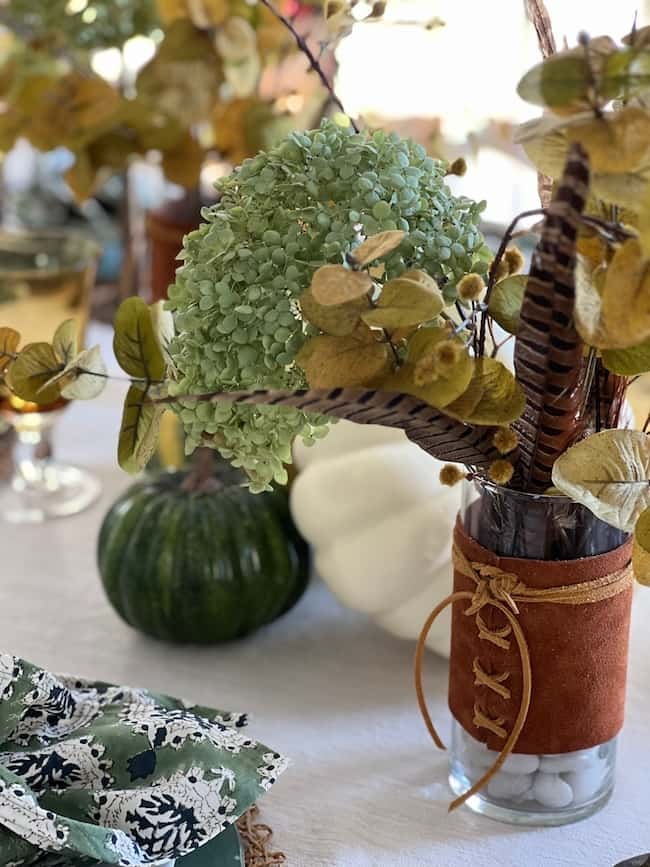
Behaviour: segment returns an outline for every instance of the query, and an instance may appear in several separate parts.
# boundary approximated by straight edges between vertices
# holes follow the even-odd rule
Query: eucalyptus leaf
[[[351,334],[359,324],[361,315],[371,307],[366,295],[356,298],[344,303],[333,306],[320,304],[314,299],[312,291],[308,289],[300,296],[299,303],[303,317],[312,325],[327,334],[335,336],[343,336]]]
[[[87,400],[95,398],[104,390],[107,380],[107,369],[101,354],[101,348],[97,345],[89,349],[81,351],[68,365],[65,372],[69,375],[69,379],[61,388],[61,395],[67,399],[76,399]]]
[[[626,349],[602,350],[601,356],[604,367],[613,373],[623,376],[635,376],[650,371],[650,338],[639,345]]]
[[[171,358],[169,352],[170,344],[175,335],[175,327],[173,314],[169,310],[165,309],[165,301],[161,300],[150,305],[149,307],[155,336],[167,364],[171,363]]]
[[[519,329],[521,308],[529,275],[519,274],[510,276],[496,283],[492,290],[488,304],[489,315],[508,333],[516,335]]]
[[[17,352],[20,341],[20,333],[9,327],[0,327],[0,375],[4,372],[13,359]]]
[[[116,359],[124,371],[131,376],[146,381],[154,381],[163,379],[166,368],[165,360],[156,335],[150,309],[142,299],[133,296],[121,303],[115,318],[113,347]]]
[[[162,405],[152,403],[148,396],[148,390],[132,385],[128,390],[125,400],[118,442],[118,462],[121,468],[130,473],[135,473],[144,468],[155,450],[157,442],[159,424],[163,411]]]
[[[21,351],[9,370],[9,384],[15,394],[21,399],[43,405],[54,403],[61,396],[57,384],[51,384],[43,388],[53,375],[61,371],[62,365],[57,358],[51,344],[44,342],[37,342],[26,345]]]
[[[650,506],[650,437],[641,431],[631,430],[606,430],[583,439],[560,456],[553,467],[552,480],[556,487],[576,502],[581,503],[602,520],[624,531],[631,533],[641,513]]]
[[[567,109],[584,110],[592,86],[590,65],[584,53],[579,56],[553,55],[527,72],[520,81],[517,87],[517,94],[527,102],[552,109]]]
[[[75,319],[68,319],[61,323],[56,330],[53,338],[52,345],[53,350],[58,359],[66,366],[78,354],[78,325]]]
[[[373,284],[369,275],[363,271],[353,271],[341,265],[324,265],[314,273],[311,284],[312,297],[320,304],[327,306],[341,304],[368,294],[373,289]]]
[[[360,245],[352,251],[352,255],[356,262],[361,266],[367,265],[395,249],[403,240],[406,233],[401,230],[388,230],[369,237]]]
[[[378,341],[372,336],[362,339],[352,335],[338,337],[326,335],[321,335],[312,338],[304,344],[296,357],[296,362],[304,371],[310,387],[325,389],[339,387],[343,388],[371,384],[378,378],[387,374],[390,369],[391,359],[390,348],[387,343]]]
[[[465,392],[456,400],[445,408],[445,413],[467,424],[503,426],[519,418],[525,409],[525,397],[521,387],[512,374],[501,362],[496,359],[483,357],[476,360],[472,378]]]
[[[437,317],[444,307],[443,295],[437,288],[431,289],[422,282],[402,277],[397,277],[385,283],[375,309],[363,314],[362,318],[368,325],[386,328],[397,328],[406,327],[429,321]]]
[[[646,586],[650,586],[650,507],[644,510],[640,515],[635,525],[633,542],[632,563],[634,574],[637,580],[642,584]]]

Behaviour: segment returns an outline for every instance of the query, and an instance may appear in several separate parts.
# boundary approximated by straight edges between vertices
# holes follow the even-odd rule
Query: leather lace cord
[[[452,811],[485,786],[500,769],[516,745],[527,718],[533,687],[530,655],[525,635],[518,619],[519,611],[518,604],[545,603],[568,605],[581,605],[599,602],[617,595],[629,587],[633,579],[631,565],[595,580],[569,585],[540,589],[530,587],[517,575],[506,572],[495,566],[469,561],[455,542],[453,549],[454,570],[473,580],[476,586],[474,591],[457,591],[450,594],[435,607],[428,617],[421,631],[416,648],[414,673],[417,699],[424,722],[436,746],[445,749],[432,721],[427,705],[422,683],[422,661],[428,635],[433,623],[441,612],[451,604],[467,600],[469,604],[462,613],[466,616],[474,616],[479,636],[499,647],[509,649],[511,635],[515,639],[518,649],[522,673],[522,698],[511,732],[507,733],[503,719],[490,719],[475,704],[473,723],[478,728],[485,728],[505,741],[496,761],[466,792],[452,801],[448,809]],[[476,685],[484,686],[506,699],[511,696],[507,684],[509,672],[494,675],[486,674],[477,658],[472,663]],[[491,606],[501,612],[507,623],[502,629],[489,630],[480,614],[485,606]]]

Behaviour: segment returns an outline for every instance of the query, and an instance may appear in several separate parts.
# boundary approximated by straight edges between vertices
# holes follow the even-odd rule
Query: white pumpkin
[[[309,448],[297,442],[293,454],[299,472],[291,492],[291,510],[297,527],[314,548],[316,570],[343,604],[370,616],[381,626],[396,636],[415,641],[430,610],[452,590],[451,537],[460,498],[460,485],[453,488],[441,486],[438,479],[441,464],[408,441],[403,431],[342,421],[332,427],[326,438]],[[431,649],[446,657],[449,653],[450,615],[448,609],[434,624],[427,643]]]

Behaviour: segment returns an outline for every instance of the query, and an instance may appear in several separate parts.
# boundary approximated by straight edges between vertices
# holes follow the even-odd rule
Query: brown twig
[[[489,316],[487,310],[494,285],[496,281],[496,277],[500,263],[512,238],[515,228],[520,220],[532,216],[543,215],[547,212],[543,207],[522,212],[513,219],[507,229],[503,236],[499,247],[490,267],[488,278],[486,294],[484,298],[485,311],[481,320],[480,334],[478,346],[478,356],[483,357],[485,349],[485,341],[487,324]]]
[[[359,128],[356,123],[346,111],[340,99],[336,94],[323,69],[319,61],[309,47],[306,41],[298,32],[291,21],[285,16],[268,0],[259,0],[263,5],[290,31],[299,49],[307,58],[311,69],[317,74],[321,82],[326,89],[331,99],[336,105],[342,113],[349,117],[352,126],[355,132],[359,133]]]
[[[540,51],[544,60],[555,53],[557,49],[550,16],[543,0],[525,0],[526,11],[536,31]],[[543,208],[548,205],[552,197],[552,178],[538,171],[538,194]]]

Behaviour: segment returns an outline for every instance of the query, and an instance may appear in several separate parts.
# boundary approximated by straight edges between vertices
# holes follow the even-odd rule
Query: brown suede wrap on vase
[[[632,586],[610,598],[581,605],[519,602],[517,618],[527,640],[532,672],[532,697],[526,721],[514,749],[514,753],[535,754],[563,753],[588,748],[607,742],[619,732],[623,723]],[[474,724],[475,704],[486,717],[503,720],[502,727],[511,732],[522,701],[522,665],[515,641],[507,650],[479,637],[475,618],[464,614],[469,602],[462,600],[453,603],[449,690],[449,710],[467,732],[493,750],[501,751],[504,739]],[[518,576],[529,587],[538,589],[567,586],[604,577],[628,566],[631,555],[631,542],[602,555],[567,561],[548,561],[499,557],[468,537],[458,522],[455,531],[455,543],[469,561],[493,566]],[[474,659],[488,675],[498,676],[508,672],[506,683],[511,694],[508,700],[475,682]],[[507,625],[502,612],[488,605],[480,613],[489,630],[498,630]],[[456,569],[454,573],[454,592],[476,590],[475,583]]]

